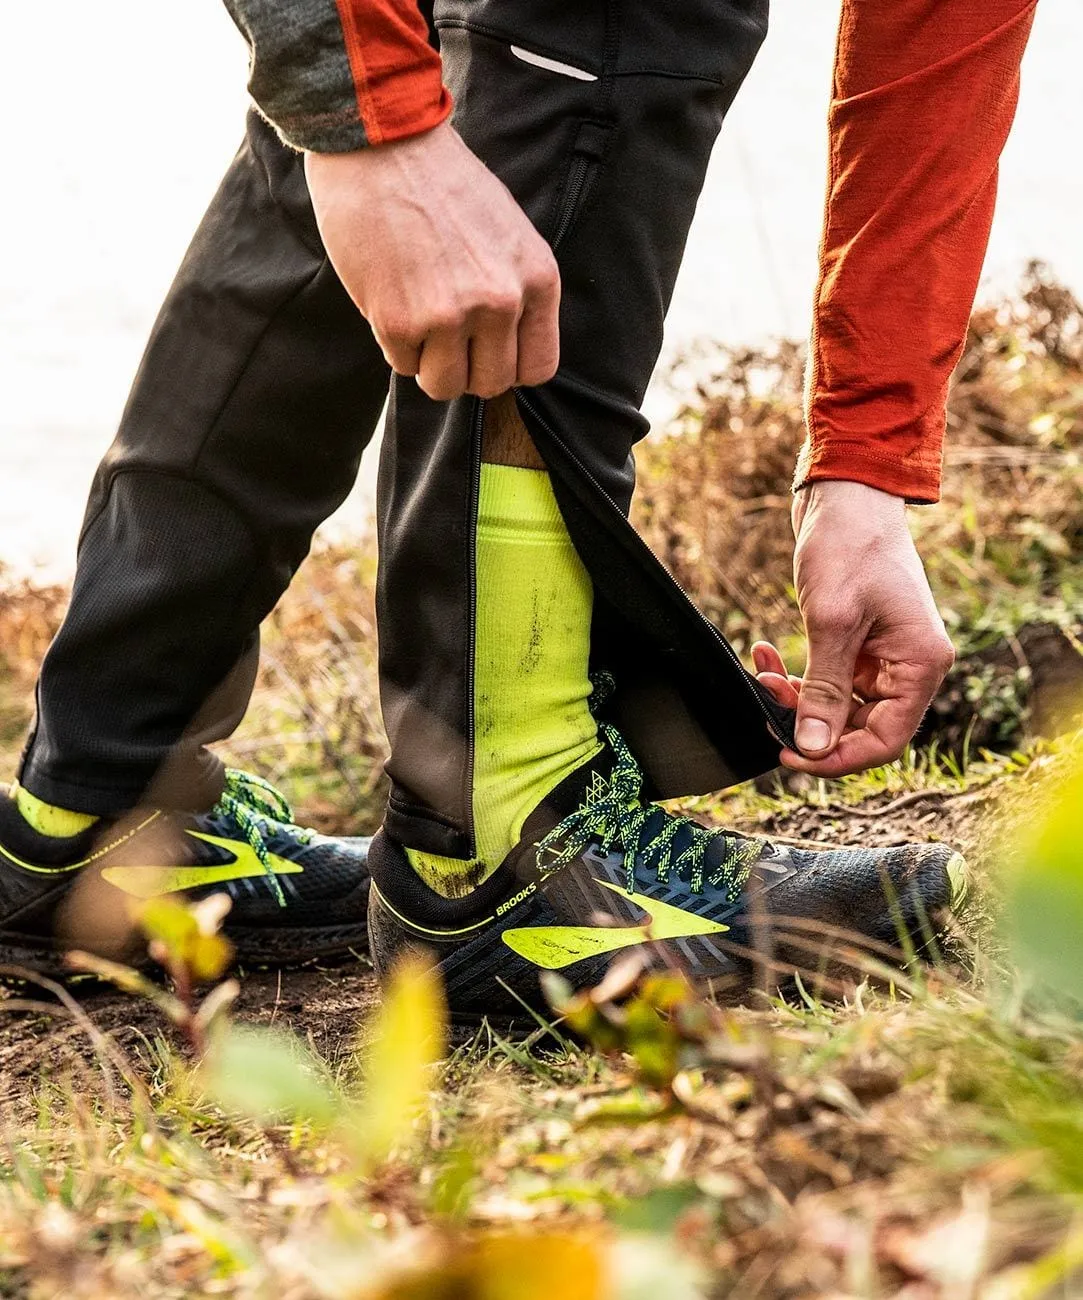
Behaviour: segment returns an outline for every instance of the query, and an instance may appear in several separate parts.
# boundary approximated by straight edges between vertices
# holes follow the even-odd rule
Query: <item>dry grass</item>
[[[1083,306],[1033,266],[1016,299],[976,312],[950,397],[948,442],[942,502],[911,515],[941,608],[964,653],[1037,617],[1078,624],[1083,608],[1083,577],[1076,562],[1083,548]],[[804,350],[784,342],[772,350],[710,353],[711,365],[671,429],[641,448],[635,521],[677,578],[742,651],[756,638],[790,641],[800,632],[792,599],[789,484],[801,439]]]

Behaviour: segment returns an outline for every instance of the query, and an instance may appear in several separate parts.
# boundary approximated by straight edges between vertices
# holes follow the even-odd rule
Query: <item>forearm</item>
[[[257,106],[291,146],[317,152],[345,152],[418,134],[442,122],[450,111],[450,98],[442,84],[439,55],[429,43],[427,27],[415,0],[225,0],[226,6],[251,49],[250,93]]]
[[[844,0],[829,118],[830,146],[829,181],[809,374],[808,439],[799,461],[796,486],[820,479],[852,479],[920,502],[938,498],[948,381],[961,352],[988,241],[996,195],[998,163],[1018,102],[1020,61],[1031,29],[1035,0]]]

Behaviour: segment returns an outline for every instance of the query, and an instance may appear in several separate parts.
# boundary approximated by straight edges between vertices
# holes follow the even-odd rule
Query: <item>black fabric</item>
[[[274,605],[307,552],[313,531],[347,496],[387,395],[388,370],[381,353],[325,257],[306,190],[301,156],[286,149],[261,119],[251,115],[246,139],[192,243],[154,328],[116,439],[95,478],[83,531],[71,606],[41,671],[36,722],[19,780],[37,796],[75,810],[105,815],[122,812],[140,799],[200,810],[213,803],[221,787],[219,764],[202,746],[229,733],[243,715],[254,678],[259,622]]]
[[[496,907],[537,876],[534,854],[534,843],[580,806],[593,778],[608,779],[613,769],[613,755],[607,746],[603,749],[563,779],[530,814],[523,826],[518,847],[478,886],[461,898],[447,898],[435,892],[411,869],[406,868],[402,847],[380,831],[373,839],[367,859],[368,871],[386,900],[405,915],[424,918],[427,924],[450,928],[486,919]]]
[[[35,832],[20,812],[14,798],[0,789],[0,845],[17,858],[40,866],[61,868],[81,860],[91,852],[100,834],[100,827],[95,825],[76,835],[65,837],[47,837]]]
[[[219,792],[220,770],[203,745],[228,733],[244,711],[253,678],[259,625],[306,553],[314,527],[347,495],[386,393],[387,370],[376,344],[327,263],[316,229],[300,160],[256,117],[197,235],[157,322],[115,444],[97,475],[85,524],[71,609],[42,669],[36,723],[20,778],[34,794],[73,809],[110,816],[144,800],[204,809]],[[765,32],[766,0],[584,0],[437,0],[436,16],[459,129],[558,249],[562,281],[562,370],[553,383],[520,395],[521,409],[554,475],[557,495],[596,589],[595,660],[619,676],[612,708],[659,795],[710,789],[773,766],[789,721],[763,700],[718,633],[687,602],[626,523],[635,473],[631,447],[646,431],[639,407],[661,344],[663,321],[714,136]],[[475,400],[433,404],[410,379],[394,383],[379,484],[381,685],[393,787],[385,826],[400,843],[439,853],[471,856],[474,541],[483,407]],[[598,79],[575,79],[523,62],[512,44],[565,60]]]
[[[646,432],[639,408],[660,349],[663,323],[713,141],[766,30],[766,0],[597,0],[572,6],[556,0],[437,0],[435,14],[458,131],[505,183],[556,249],[562,277],[561,370],[552,383],[519,396],[521,411],[549,468],[572,535],[596,585],[595,664],[615,670],[619,687],[613,708],[658,795],[713,789],[776,766],[779,738],[792,741],[791,719],[760,692],[722,639],[672,583],[625,520],[634,484],[633,444]],[[395,380],[381,467],[379,505],[381,564],[378,594],[384,715],[391,746],[392,794],[386,826],[403,843],[432,852],[468,858],[474,851],[471,800],[473,550],[482,413],[477,400],[432,403],[411,382]],[[522,61],[513,46],[567,62],[597,79],[577,79]]]

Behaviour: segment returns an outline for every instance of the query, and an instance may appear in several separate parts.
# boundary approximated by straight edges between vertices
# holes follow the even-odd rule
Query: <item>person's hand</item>
[[[814,483],[796,494],[793,509],[796,590],[808,641],[808,660],[803,678],[790,675],[776,648],[760,642],[752,650],[758,678],[782,704],[798,709],[796,737],[800,752],[784,749],[781,760],[787,768],[832,778],[885,763],[900,757],[955,657],[908,528],[903,500],[860,483],[832,481]]]
[[[330,260],[357,307],[370,323],[391,367],[400,374],[414,377],[427,395],[443,401],[468,393],[491,398],[517,385],[537,385],[551,378],[558,366],[559,273],[551,250],[509,192],[446,123],[416,137],[347,154],[306,154],[306,175],[319,229]]]

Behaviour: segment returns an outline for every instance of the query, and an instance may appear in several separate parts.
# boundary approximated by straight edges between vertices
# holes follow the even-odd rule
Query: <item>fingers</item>
[[[440,401],[453,399],[466,391],[469,375],[469,340],[465,333],[453,330],[442,330],[432,333],[421,345],[417,376],[418,386],[431,398]]]
[[[407,377],[415,377],[418,372],[421,354],[421,344],[383,338],[377,333],[376,337],[386,359],[394,372]]]
[[[899,758],[911,732],[901,720],[900,701],[879,701],[873,705],[859,706],[854,717],[854,726],[843,731],[835,748],[823,758],[813,759],[790,750],[783,750],[781,763],[789,769],[827,778],[835,778],[880,766]]]
[[[855,671],[859,654],[865,639],[866,627],[838,612],[821,615],[806,610],[806,626],[809,644],[808,661],[799,696],[796,739],[801,752],[809,758],[819,758],[831,752],[839,742],[850,716],[854,692]]]
[[[507,312],[489,315],[477,329],[470,341],[468,378],[465,391],[482,398],[494,398],[506,392],[515,385],[518,371],[518,351],[517,340],[518,314],[517,307]]]
[[[444,328],[431,333],[416,349],[400,343],[391,351],[385,342],[383,351],[398,374],[416,374],[420,388],[435,400],[448,401],[468,393],[488,400],[521,385],[533,386],[545,382],[555,374],[559,361],[559,276],[540,273],[536,287],[521,301],[514,293],[492,301],[489,305],[474,312],[466,328]]]
[[[894,761],[901,755],[917,728],[943,676],[939,662],[914,664],[881,664],[875,678],[868,677],[865,690],[876,697],[864,703],[854,702],[847,722],[833,751],[825,755],[813,756],[788,750],[783,753],[781,762],[789,768],[822,777],[838,777]]]
[[[767,672],[757,673],[757,680],[774,698],[783,707],[793,709],[797,707],[799,695],[798,689],[789,678],[778,674]]]
[[[514,382],[524,386],[534,386],[548,381],[556,373],[560,357],[559,329],[560,280],[554,260],[551,269],[546,268],[526,302],[518,327],[517,348],[517,374]]]
[[[793,709],[797,706],[800,683],[800,679],[788,674],[784,661],[776,647],[769,642],[757,642],[752,647],[752,656],[758,682],[784,707]]]
[[[755,667],[758,674],[766,673],[775,674],[785,678],[789,676],[783,658],[778,650],[772,643],[760,641],[753,644],[751,652]]]

